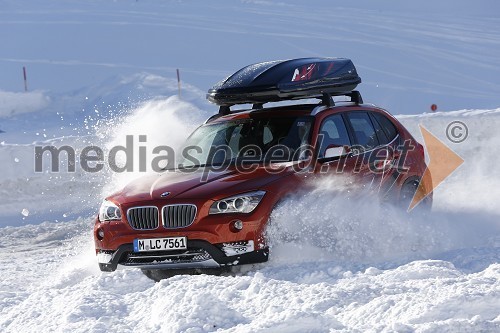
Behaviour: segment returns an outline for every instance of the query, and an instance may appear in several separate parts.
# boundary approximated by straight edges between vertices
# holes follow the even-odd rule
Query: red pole
[[[23,72],[24,80],[24,84],[25,92],[27,92],[28,91],[27,80],[26,68],[27,67],[23,66]]]
[[[179,69],[176,69],[177,76],[178,86],[178,96],[180,100],[181,97],[181,87],[180,74]]]

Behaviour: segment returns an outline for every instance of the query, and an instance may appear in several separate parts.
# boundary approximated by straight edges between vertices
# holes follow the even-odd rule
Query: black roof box
[[[343,58],[302,58],[289,60],[264,62],[246,66],[224,80],[218,83],[208,91],[207,98],[210,102],[223,106],[228,106],[236,104],[259,103],[287,100],[321,97],[324,93],[332,95],[338,95],[354,90],[361,80],[351,60]]]

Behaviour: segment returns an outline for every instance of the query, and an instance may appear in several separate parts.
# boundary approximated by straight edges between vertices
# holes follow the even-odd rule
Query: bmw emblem
[[[163,198],[168,196],[172,193],[170,192],[165,192],[161,194],[162,199]]]

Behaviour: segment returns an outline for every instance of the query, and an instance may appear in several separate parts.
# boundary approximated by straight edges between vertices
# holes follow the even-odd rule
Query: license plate
[[[135,239],[133,244],[134,246],[134,252],[156,251],[173,250],[180,250],[187,249],[187,237],[169,237],[167,238],[140,239]]]

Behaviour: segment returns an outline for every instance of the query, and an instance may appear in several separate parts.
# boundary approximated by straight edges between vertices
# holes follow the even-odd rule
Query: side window
[[[371,120],[375,130],[377,137],[379,141],[380,145],[384,145],[388,144],[391,140],[389,140],[387,136],[385,131],[384,131],[379,123],[374,117],[373,113],[369,113],[371,114]]]
[[[228,133],[230,136],[227,144],[230,148],[232,152],[237,153],[239,149],[239,145],[240,133],[242,128],[242,124],[239,124],[239,125],[233,128],[232,132]]]
[[[376,120],[380,125],[384,131],[390,143],[398,134],[397,130],[394,124],[388,118],[381,114],[377,113],[372,113],[374,116]]]
[[[269,126],[265,126],[264,128],[263,135],[263,142],[265,146],[273,141],[273,135]]]
[[[331,145],[340,146],[349,146],[351,145],[347,130],[345,124],[341,115],[338,114],[327,117],[323,122],[321,126],[318,139],[321,144],[320,147],[318,157],[320,158],[324,157],[324,154],[327,147]]]
[[[371,149],[379,145],[376,133],[369,116],[367,112],[349,112],[347,116],[352,127],[354,131],[354,135],[357,141],[356,143],[360,145],[366,149]]]

